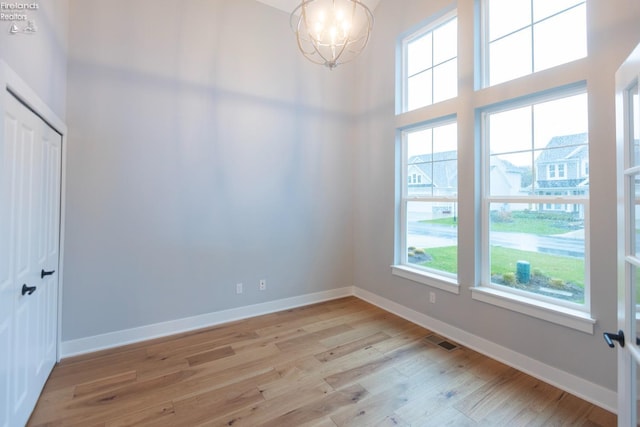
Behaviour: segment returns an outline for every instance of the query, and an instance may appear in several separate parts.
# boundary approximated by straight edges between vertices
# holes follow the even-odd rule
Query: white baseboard
[[[289,309],[353,295],[353,287],[346,287],[316,293],[299,296],[231,309],[170,321],[73,340],[61,342],[61,359],[152,339],[190,331]]]
[[[532,376],[614,413],[617,413],[617,393],[613,391],[556,368],[545,364],[520,353],[511,350],[457,328],[419,312],[360,288],[354,287],[354,295],[359,298],[421,326],[472,349]]]

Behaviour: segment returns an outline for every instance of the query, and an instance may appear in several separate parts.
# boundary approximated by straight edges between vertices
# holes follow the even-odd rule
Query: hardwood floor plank
[[[305,405],[288,412],[261,425],[267,427],[296,426],[302,425],[323,418],[344,407],[354,405],[367,395],[367,391],[361,386],[357,384],[347,388],[331,393],[319,400]]]
[[[615,427],[616,415],[462,346],[448,352],[437,344],[442,339],[431,332],[354,297],[348,297],[236,322],[71,358],[63,361],[54,368],[29,422],[29,426],[55,426],[110,427],[131,425],[160,427],[231,426],[335,427],[352,425],[368,427],[409,426],[535,426],[566,425]]]
[[[176,409],[176,418],[175,422],[184,425],[197,425],[208,421],[213,415],[236,410],[243,408],[249,405],[254,405],[264,400],[264,399],[253,380],[248,384],[236,384],[204,393],[199,394],[186,399],[177,400],[174,405]]]
[[[172,402],[168,401],[161,404],[149,407],[137,412],[113,419],[105,423],[105,427],[118,427],[141,426],[157,426],[161,424],[174,423],[175,415],[174,407]]]
[[[355,405],[337,411],[331,418],[337,426],[367,426],[374,425],[381,422],[385,419],[394,416],[394,411],[408,402],[410,398],[409,389],[407,383],[401,383],[393,386],[383,392],[376,395],[370,395],[361,400]]]
[[[379,332],[374,334],[333,348],[325,352],[319,353],[314,356],[321,362],[326,362],[332,360],[348,355],[353,352],[367,347],[390,338],[391,337],[383,332]]]
[[[475,391],[485,383],[483,381],[468,372],[455,372],[453,373],[429,376],[418,375],[410,377],[412,388],[412,398],[407,404],[396,410],[396,414],[411,424],[420,424],[421,421],[430,419],[443,410],[443,408],[452,407],[458,402]]]
[[[411,425],[405,422],[403,419],[396,415],[390,415],[372,425],[372,427],[411,427]]]
[[[99,379],[84,383],[79,384],[74,387],[73,397],[75,398],[107,389],[115,386],[118,387],[127,383],[131,383],[137,379],[137,372],[135,371],[128,371],[118,374],[101,378]]]
[[[454,405],[455,408],[466,416],[476,421],[482,420],[501,405],[505,400],[509,399],[511,394],[515,387],[516,381],[521,378],[524,374],[510,367],[508,371],[487,383],[476,390],[460,402]]]
[[[479,425],[478,423],[470,419],[452,407],[445,407],[438,411],[423,419],[418,425],[422,427],[475,427]],[[505,427],[517,427],[522,426],[517,424],[506,424]],[[490,426],[495,427],[495,424]]]
[[[299,337],[276,343],[276,345],[280,350],[285,351],[292,348],[312,343],[316,343],[324,338],[340,334],[341,333],[352,330],[351,326],[340,324],[335,326],[306,334]]]
[[[232,356],[236,354],[230,345],[225,347],[219,348],[216,349],[195,354],[195,355],[187,357],[186,359],[190,367],[192,367],[218,360],[227,357]]]
[[[328,384],[337,389],[370,375],[383,368],[390,363],[392,359],[389,357],[383,356],[374,360],[342,372],[331,375],[325,378]]]
[[[271,380],[271,381],[262,383],[258,385],[258,388],[263,397],[267,400],[273,399],[287,393],[292,389],[302,388],[306,384],[312,383],[315,384],[325,381],[318,376],[312,376],[294,366],[288,367],[277,370],[279,377]]]
[[[252,427],[256,426],[260,426],[288,413],[296,409],[320,400],[334,390],[327,384],[322,382],[315,385],[303,387],[293,390],[274,399],[264,401],[244,408],[238,411],[231,412],[223,416],[201,424],[203,426],[230,426],[239,427],[248,426]]]
[[[123,354],[113,353],[98,356],[95,360],[83,358],[79,360],[65,363],[64,360],[55,367],[50,376],[50,388],[53,390],[76,385],[80,383],[90,382],[95,379],[95,373],[99,372],[102,377],[120,374],[123,372],[131,370],[134,363],[139,362],[144,362],[147,357],[144,347],[136,350],[123,352]]]

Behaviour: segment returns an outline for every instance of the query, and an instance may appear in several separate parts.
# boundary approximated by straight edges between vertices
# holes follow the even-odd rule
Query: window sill
[[[590,317],[590,315],[584,312],[532,299],[487,287],[472,287],[471,290],[473,299],[497,306],[566,327],[593,335],[596,320]]]
[[[429,286],[455,294],[459,294],[459,284],[453,279],[449,279],[445,277],[436,277],[421,270],[409,267],[405,265],[392,265],[392,274],[396,276]]]

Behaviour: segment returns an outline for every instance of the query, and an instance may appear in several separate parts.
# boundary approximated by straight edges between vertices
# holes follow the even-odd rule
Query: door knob
[[[30,295],[34,293],[36,290],[36,286],[34,286],[30,287],[25,284],[23,284],[22,289],[22,294],[23,296],[26,294]]]
[[[51,275],[55,273],[55,270],[47,271],[46,272],[43,268],[41,271],[41,278],[45,278],[43,277]]]
[[[622,330],[619,330],[617,334],[607,332],[603,333],[603,336],[605,340],[609,347],[614,348],[615,346],[613,342],[614,341],[618,341],[619,345],[622,347],[626,346],[625,345],[625,341],[624,334]]]

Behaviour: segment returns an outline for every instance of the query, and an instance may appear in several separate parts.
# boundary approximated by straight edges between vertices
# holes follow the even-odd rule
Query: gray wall
[[[69,17],[70,39],[68,110],[69,139],[63,328],[64,341],[257,303],[352,285],[352,187],[353,71],[346,68],[329,71],[308,62],[297,51],[287,14],[251,0],[116,0],[71,0]],[[266,293],[256,290],[261,277],[269,280]],[[245,294],[235,295],[235,283],[244,282]]]
[[[11,23],[7,21],[0,21],[0,59],[4,60],[38,95],[63,121],[66,113],[67,44],[67,26],[68,0],[40,1],[38,10],[27,12],[28,17],[35,21],[38,31],[33,34],[9,34],[9,27]]]
[[[590,106],[591,243],[591,258],[592,314],[598,321],[593,336],[473,300],[469,288],[477,282],[473,239],[460,240],[460,295],[455,295],[393,276],[389,266],[393,263],[394,231],[394,167],[395,145],[394,84],[396,43],[400,35],[450,4],[447,0],[424,1],[406,0],[398,8],[398,1],[382,1],[376,12],[376,27],[365,60],[359,64],[358,110],[360,114],[357,126],[354,222],[354,284],[362,288],[525,355],[613,390],[616,386],[616,353],[604,345],[601,334],[605,330],[616,330],[616,227],[614,81],[614,71],[640,40],[640,4],[632,0],[588,1],[589,49],[587,80]],[[465,95],[448,106],[458,110],[460,146],[460,178],[468,182],[476,176],[473,127],[474,107],[502,89],[498,88],[476,95]],[[463,29],[459,41],[460,94],[473,88],[473,41],[473,32]],[[474,216],[474,201],[478,190],[477,186],[460,187],[459,236],[473,236],[479,233]],[[474,4],[473,0],[458,0],[459,25],[471,28]],[[436,291],[437,304],[428,304],[428,291]],[[434,107],[445,111],[449,108]]]

